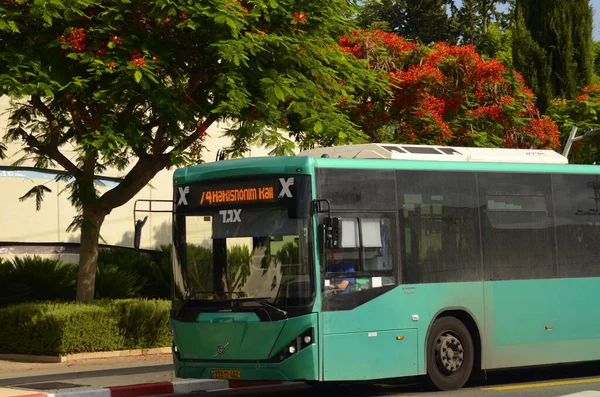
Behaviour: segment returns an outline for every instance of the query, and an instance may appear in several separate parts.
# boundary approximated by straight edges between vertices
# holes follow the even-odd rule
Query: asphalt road
[[[272,397],[278,396],[295,397],[340,396],[351,397],[382,397],[386,396],[395,397],[418,397],[422,396],[437,397],[510,397],[600,397],[600,362],[567,366],[562,366],[504,371],[487,374],[487,380],[483,383],[469,386],[457,391],[447,392],[438,392],[429,390],[420,383],[420,379],[413,379],[401,382],[374,384],[352,384],[346,385],[337,390],[319,391],[308,386],[300,384],[291,384],[282,386],[218,392],[211,392],[211,397],[241,396]],[[187,397],[199,397],[201,393],[195,394],[191,393]],[[205,392],[202,396],[207,397]]]

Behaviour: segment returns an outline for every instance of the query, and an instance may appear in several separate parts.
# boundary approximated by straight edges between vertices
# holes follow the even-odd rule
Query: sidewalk
[[[53,394],[57,395],[67,393],[74,396],[84,393],[88,396],[91,391],[97,391],[109,387],[133,388],[132,385],[146,385],[144,390],[140,390],[136,393],[125,393],[129,396],[168,394],[174,393],[173,387],[164,387],[168,385],[179,384],[181,380],[174,377],[173,370],[173,360],[170,354],[79,360],[57,363],[26,363],[10,361],[0,361],[0,397]],[[194,381],[198,387],[203,386],[201,390],[218,388],[228,388],[227,382],[211,381],[202,382]],[[103,393],[92,393],[98,396]]]
[[[59,363],[28,363],[9,361],[0,361],[0,397],[32,396],[43,397],[49,396],[60,397],[135,397],[185,393],[193,391],[222,389],[257,386],[257,382],[231,382],[219,380],[187,380],[176,378],[173,372],[171,354],[158,354],[141,356],[78,360]]]

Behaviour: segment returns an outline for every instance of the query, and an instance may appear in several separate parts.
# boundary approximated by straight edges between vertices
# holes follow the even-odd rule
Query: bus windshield
[[[244,302],[250,305],[270,305],[285,311],[309,305],[313,299],[313,285],[311,278],[309,255],[309,217],[299,211],[296,206],[280,206],[273,202],[273,205],[242,204],[231,208],[202,208],[184,211],[176,215],[175,240],[175,276],[176,292],[186,301],[202,302],[219,307],[219,302],[236,303]]]

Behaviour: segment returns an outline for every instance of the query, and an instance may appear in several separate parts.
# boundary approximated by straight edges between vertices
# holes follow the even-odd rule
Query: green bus
[[[173,263],[174,294],[170,320],[176,376],[186,378],[303,381],[316,385],[426,375],[439,390],[460,389],[472,375],[493,369],[600,360],[600,167],[589,165],[572,165],[556,152],[539,150],[484,149],[407,145],[369,144],[316,149],[288,157],[269,157],[225,160],[176,170],[174,174]]]

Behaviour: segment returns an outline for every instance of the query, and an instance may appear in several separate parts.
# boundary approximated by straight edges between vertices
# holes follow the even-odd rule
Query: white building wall
[[[69,191],[63,191],[67,183],[54,181],[53,170],[32,169],[32,163],[26,163],[14,169],[9,167],[23,155],[19,144],[8,144],[8,158],[0,161],[0,258],[7,258],[19,254],[29,254],[36,253],[42,256],[58,256],[63,260],[76,262],[76,248],[66,248],[71,242],[74,247],[79,243],[79,232],[66,232],[77,211],[68,201]],[[126,204],[113,210],[107,217],[101,229],[102,244],[127,247],[133,247],[134,233],[133,203],[138,199],[172,200],[172,177],[174,169],[160,171],[151,182]],[[169,244],[171,236],[171,215],[167,213],[139,213],[138,217],[149,216],[143,228],[140,249],[154,249],[163,244]],[[222,135],[224,125],[213,125],[208,131],[206,145],[207,149],[203,156],[205,162],[214,161],[218,150],[229,145],[230,141]],[[18,200],[33,187],[42,183],[53,191],[46,194],[40,211],[36,211],[34,198],[22,202]],[[0,97],[0,136],[4,136],[7,129],[9,100],[7,97]],[[255,147],[246,156],[268,156],[269,149]],[[122,177],[118,170],[112,169],[101,175],[108,177]],[[168,203],[153,204],[153,208],[172,209]],[[98,187],[100,195],[111,187]],[[70,158],[75,158],[75,153],[62,151]],[[145,209],[149,206],[145,203],[139,203],[138,208]]]

